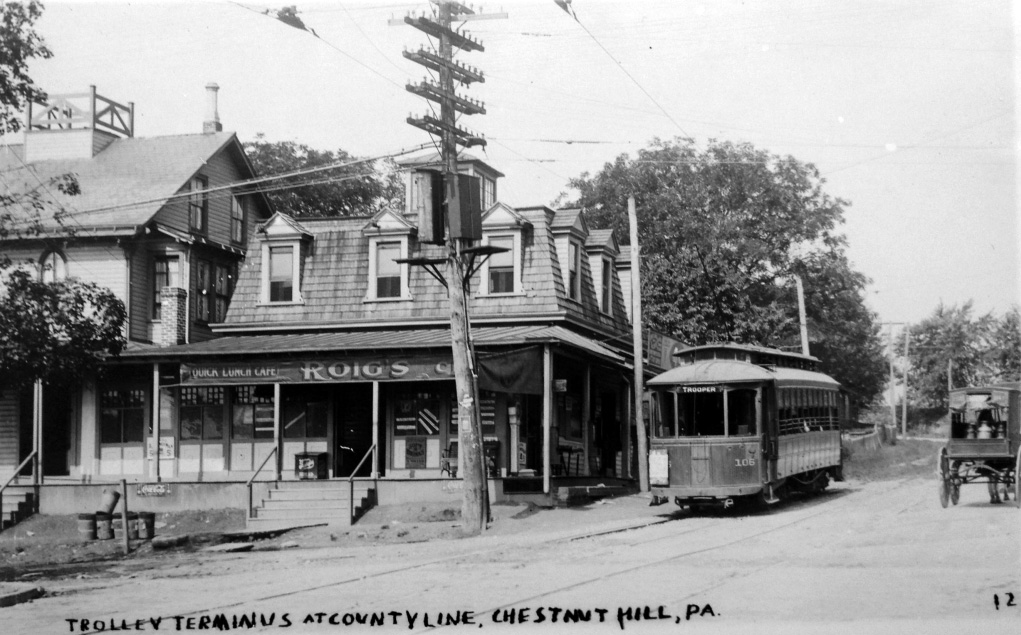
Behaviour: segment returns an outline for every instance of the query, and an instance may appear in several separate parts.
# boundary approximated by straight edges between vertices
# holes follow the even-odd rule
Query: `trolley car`
[[[651,423],[649,469],[651,490],[655,497],[695,508],[710,505],[729,507],[741,499],[775,503],[791,492],[820,492],[828,486],[830,478],[843,481],[839,423],[848,409],[838,381],[816,370],[818,359],[811,356],[754,346],[731,344],[715,344],[684,349],[676,353],[680,365],[646,382],[651,393]]]
[[[955,506],[959,500],[961,485],[971,483],[987,483],[991,503],[997,504],[1009,499],[1009,492],[1013,485],[1015,502],[1019,505],[1017,483],[1021,465],[1021,381],[995,385],[963,388],[952,390],[949,395],[951,422],[948,443],[939,450],[938,461],[940,502],[945,509],[951,501]]]

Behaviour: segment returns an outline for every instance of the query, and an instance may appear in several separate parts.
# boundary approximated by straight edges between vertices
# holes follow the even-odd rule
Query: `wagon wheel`
[[[947,508],[950,496],[950,477],[949,463],[946,454],[946,447],[940,449],[938,461],[938,473],[940,481],[939,486],[940,502],[942,507]]]
[[[960,482],[951,476],[949,480],[950,480],[950,502],[955,506],[958,504],[960,495]]]

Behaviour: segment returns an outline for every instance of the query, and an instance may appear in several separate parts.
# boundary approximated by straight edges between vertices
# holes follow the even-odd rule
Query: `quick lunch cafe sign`
[[[451,379],[454,375],[450,356],[436,355],[427,355],[403,358],[389,357],[314,358],[310,359],[254,362],[181,363],[181,382],[188,385],[217,384],[299,383],[335,383],[369,381],[409,381]]]

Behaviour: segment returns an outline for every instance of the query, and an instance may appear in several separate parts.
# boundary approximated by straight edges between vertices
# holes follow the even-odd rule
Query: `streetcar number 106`
[[[746,458],[744,459],[734,459],[736,466],[740,467],[753,466],[756,464],[755,458]]]

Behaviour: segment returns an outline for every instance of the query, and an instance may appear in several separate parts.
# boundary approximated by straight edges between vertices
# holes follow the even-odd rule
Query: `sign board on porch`
[[[159,459],[174,459],[176,454],[176,447],[175,438],[171,436],[161,436],[159,439]],[[154,445],[152,437],[147,437],[147,459],[154,460]]]
[[[149,497],[159,497],[166,496],[171,494],[171,485],[167,483],[147,483],[138,485],[136,492],[138,496]]]
[[[425,438],[412,437],[406,439],[405,446],[405,468],[410,469],[423,469],[426,467],[427,443]]]
[[[439,355],[423,355],[411,357],[367,357],[319,358],[300,360],[271,360],[256,362],[181,363],[181,383],[192,385],[258,384],[263,383],[339,383],[355,381],[395,381],[453,379],[451,356]]]
[[[554,379],[553,384],[553,391],[558,393],[562,393],[567,392],[567,379]]]

